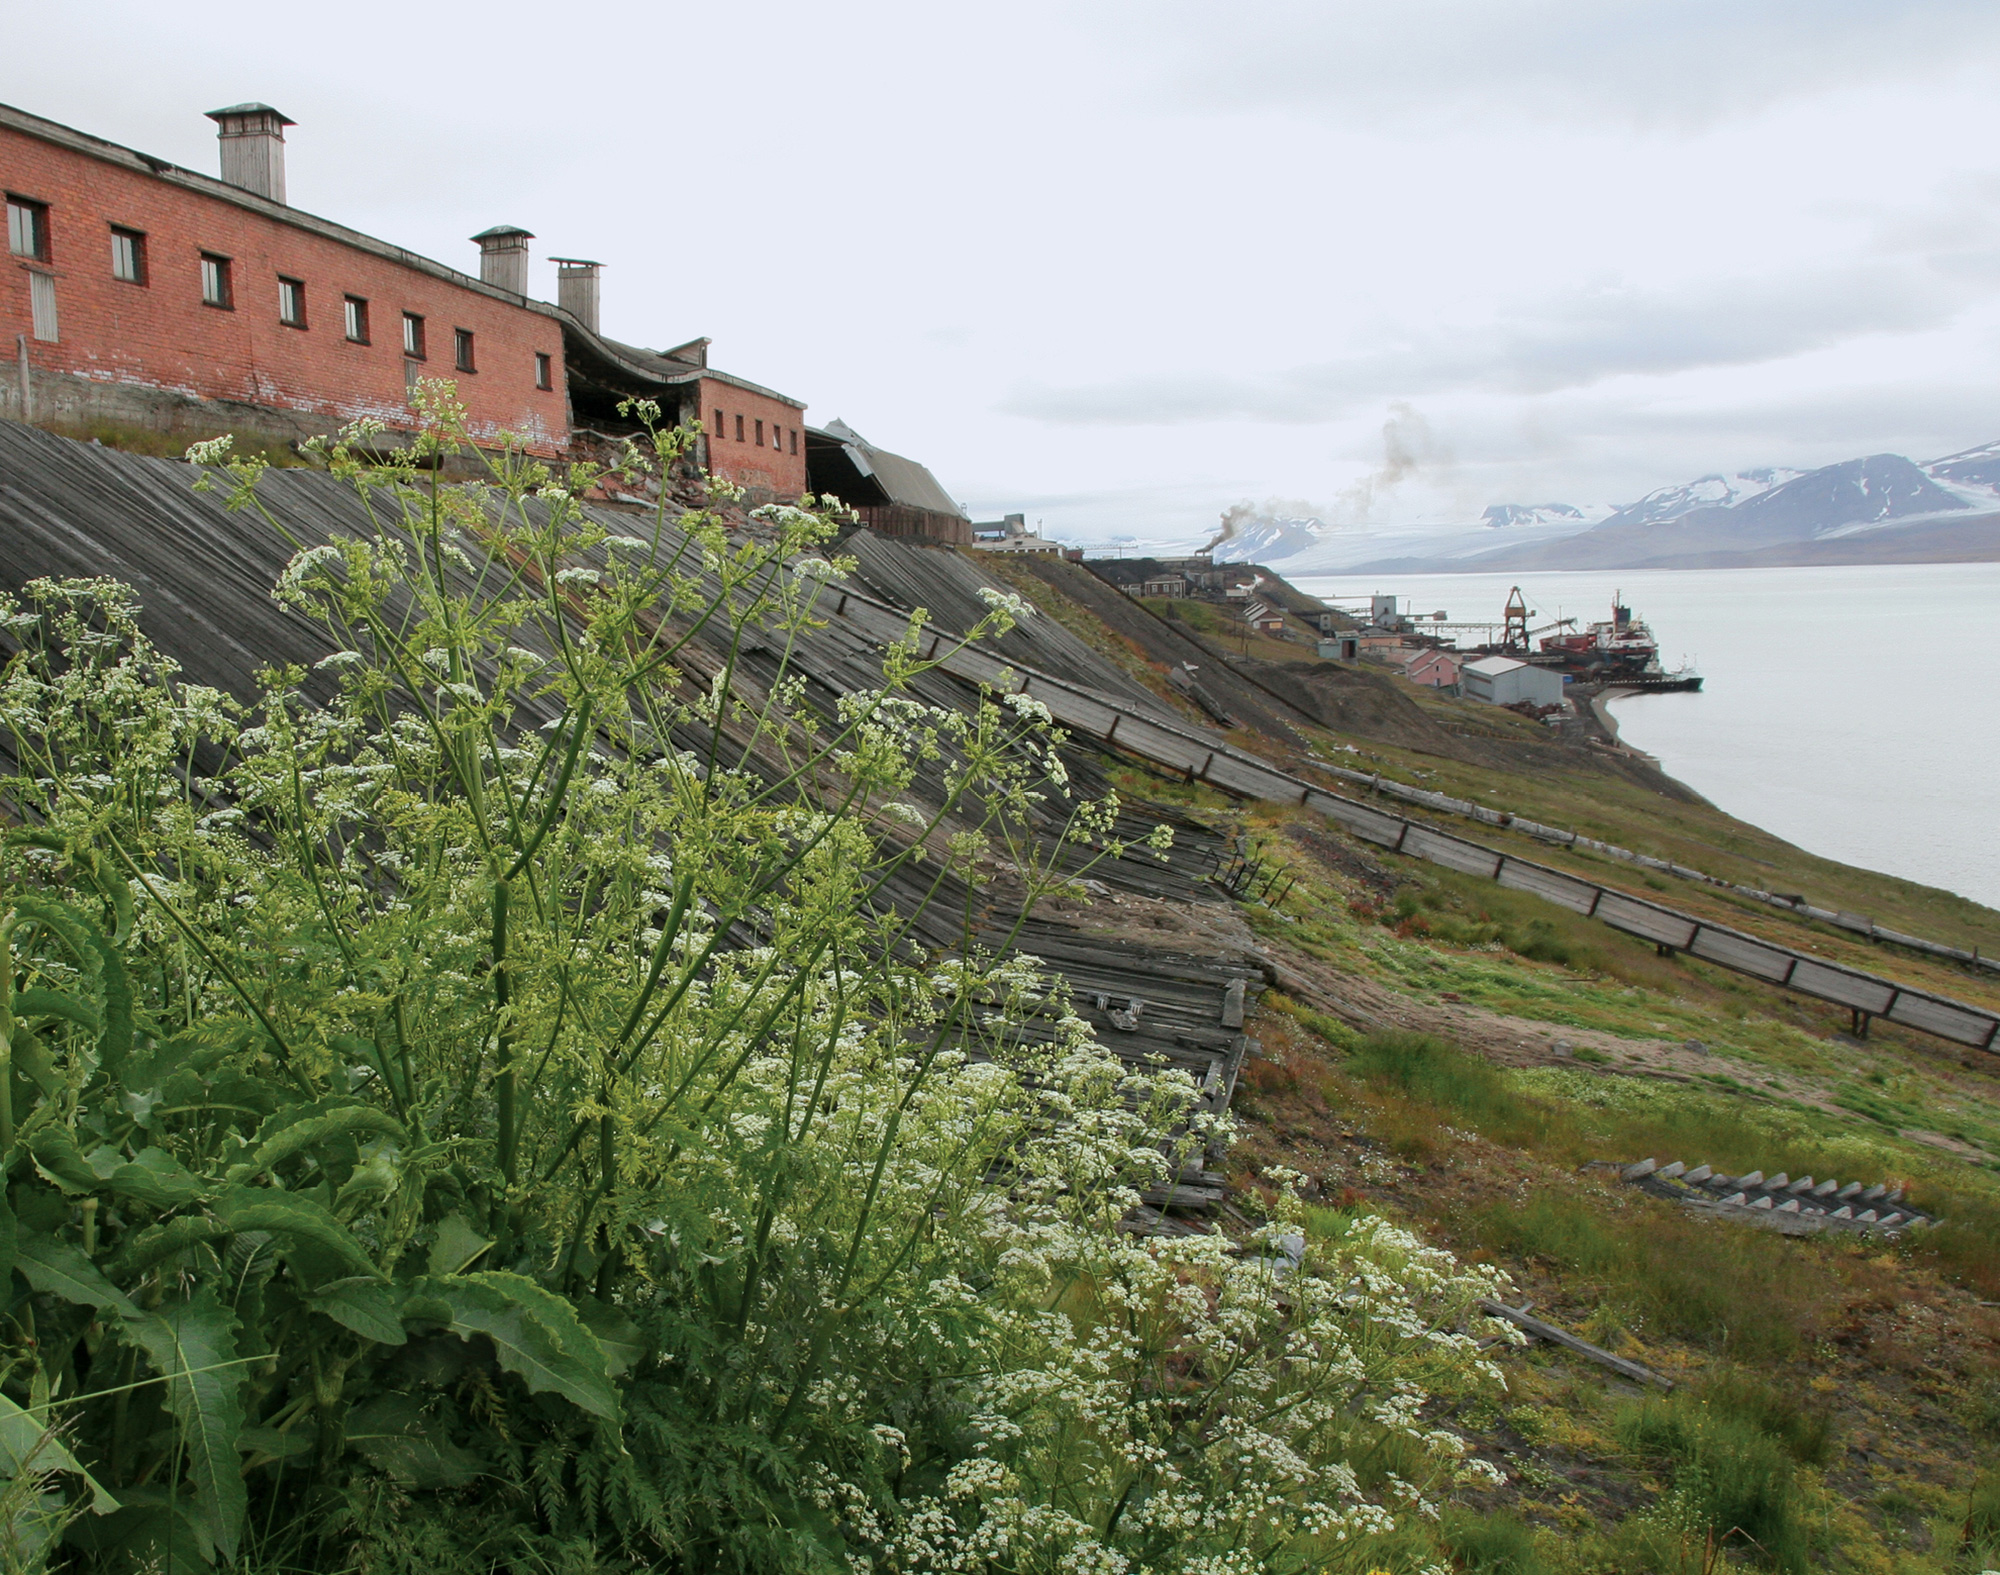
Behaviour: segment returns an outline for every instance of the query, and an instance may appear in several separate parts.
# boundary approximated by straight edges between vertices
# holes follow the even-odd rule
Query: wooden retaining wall
[[[2000,1012],[1908,986],[1800,952],[1448,833],[1316,786],[1211,736],[1135,711],[1109,695],[1004,662],[944,631],[928,631],[919,654],[960,678],[1040,699],[1061,726],[1240,797],[1309,807],[1370,843],[1536,895],[1669,950],[1680,951],[1795,992],[1984,1051],[2000,1050]],[[908,616],[844,586],[827,586],[817,609],[884,642],[902,637]]]

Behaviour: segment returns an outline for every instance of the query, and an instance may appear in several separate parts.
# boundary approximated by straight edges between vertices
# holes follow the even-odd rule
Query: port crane
[[[1535,627],[1528,626],[1531,613],[1518,586],[1512,589],[1505,608],[1503,623],[1446,621],[1440,618],[1427,621],[1414,620],[1425,633],[1448,631],[1456,633],[1476,633],[1490,637],[1493,631],[1501,630],[1500,647],[1505,650],[1526,652],[1531,650],[1533,638],[1576,626],[1578,619],[1566,617]]]

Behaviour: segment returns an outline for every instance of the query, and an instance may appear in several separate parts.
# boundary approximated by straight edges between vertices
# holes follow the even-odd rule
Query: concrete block
[[[1772,1200],[1766,1195],[1755,1200],[1749,1205],[1754,1209],[1772,1210],[1774,1206]]]
[[[1767,1190],[1776,1191],[1786,1188],[1790,1185],[1789,1173],[1781,1172],[1764,1183]]]
[[[1743,1188],[1757,1187],[1763,1184],[1764,1176],[1760,1169],[1736,1178],[1736,1185]]]
[[[1657,1162],[1650,1157],[1639,1162],[1625,1167],[1621,1173],[1622,1179],[1628,1181],[1635,1181],[1655,1172],[1657,1168]]]
[[[1837,1219],[1852,1219],[1854,1215],[1851,1206],[1844,1205],[1838,1209],[1834,1210],[1831,1217]]]
[[[1661,1168],[1654,1173],[1662,1179],[1671,1179],[1684,1175],[1686,1168],[1682,1162],[1676,1161]]]
[[[1695,1169],[1687,1172],[1682,1179],[1690,1184],[1700,1184],[1709,1180],[1714,1174],[1709,1165],[1703,1164]]]
[[[1874,1223],[1878,1222],[1877,1212],[1871,1208],[1857,1216],[1857,1220],[1862,1223]]]
[[[1863,1183],[1850,1183],[1839,1189],[1837,1196],[1843,1200],[1857,1196],[1863,1191]]]
[[[1801,1212],[1801,1206],[1797,1198],[1792,1198],[1777,1207],[1776,1211],[1796,1214]]]

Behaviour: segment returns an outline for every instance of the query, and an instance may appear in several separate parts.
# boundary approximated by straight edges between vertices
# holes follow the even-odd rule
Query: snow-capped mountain
[[[1974,503],[1989,506],[2000,498],[2000,441],[1995,441],[1929,462],[1922,467],[1930,478]]]
[[[1486,528],[1541,528],[1569,523],[1576,529],[1585,528],[1606,517],[1615,510],[1610,505],[1592,505],[1584,507],[1561,503],[1526,505],[1508,503],[1490,505],[1485,510],[1479,523]]]
[[[1313,517],[1272,516],[1234,508],[1225,515],[1222,533],[1211,543],[1212,560],[1218,563],[1245,562],[1263,563],[1291,557],[1316,547],[1339,529]]]
[[[1776,467],[1700,478],[1685,485],[1661,488],[1603,518],[1597,525],[1552,539],[1487,549],[1468,562],[1462,555],[1426,554],[1437,570],[1675,566],[1720,566],[1751,562],[1955,561],[1993,557],[2000,538],[2000,441],[1922,465],[1896,454],[1877,454],[1805,471]],[[1359,567],[1388,567],[1389,560],[1374,560]],[[1414,567],[1415,559],[1398,559],[1395,566]]]
[[[1631,504],[1618,509],[1601,522],[1602,526],[1661,523],[1676,520],[1701,510],[1736,507],[1808,473],[1783,467],[1768,467],[1729,475],[1711,474],[1682,485],[1660,488]]]

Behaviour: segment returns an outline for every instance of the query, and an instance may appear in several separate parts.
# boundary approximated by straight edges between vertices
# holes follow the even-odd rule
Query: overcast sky
[[[217,168],[210,107],[259,98],[290,114],[289,195],[294,204],[476,272],[472,232],[506,221],[537,233],[536,291],[554,296],[552,254],[605,259],[605,331],[653,347],[711,335],[713,360],[926,463],[980,518],[1018,509],[1076,541],[1200,539],[1228,504],[1280,498],[1379,524],[1477,516],[1489,502],[1620,502],[1712,470],[1824,463],[1884,449],[1929,459],[2000,435],[2000,5],[1974,0],[1017,0],[999,3],[370,3],[288,9],[231,1],[31,7],[9,0],[2,97],[21,107],[208,172]]]

